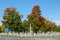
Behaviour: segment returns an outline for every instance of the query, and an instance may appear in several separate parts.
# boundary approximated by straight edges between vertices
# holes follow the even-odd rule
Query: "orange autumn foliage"
[[[39,6],[34,6],[33,10],[32,8],[32,13],[28,15],[27,19],[28,17],[28,20],[32,21],[30,22],[32,25],[32,27],[35,31],[37,27],[38,28],[41,29],[39,28],[44,28],[44,30],[48,29],[51,30],[50,28],[51,28],[55,29],[53,27],[57,26],[55,24],[55,23],[49,21],[48,23],[48,19],[47,21],[42,15],[41,17],[41,11]],[[34,29],[34,27],[35,27],[35,28]],[[37,30],[38,30],[38,29],[37,28]],[[49,30],[47,30],[47,31],[48,31]]]

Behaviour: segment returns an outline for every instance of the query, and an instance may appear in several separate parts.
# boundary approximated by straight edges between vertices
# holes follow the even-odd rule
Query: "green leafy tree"
[[[2,32],[1,27],[0,25],[0,34]]]
[[[4,10],[3,22],[2,20],[3,24],[4,25],[6,25],[4,26],[10,28],[11,31],[20,32],[24,31],[22,29],[22,21],[21,20],[22,16],[18,14],[20,13],[18,12],[17,12],[15,8],[6,8],[5,12]]]
[[[30,29],[29,25],[28,20],[24,20],[23,23],[23,28],[24,32],[29,32],[30,30]]]
[[[55,32],[60,32],[60,26],[58,26],[55,28]]]

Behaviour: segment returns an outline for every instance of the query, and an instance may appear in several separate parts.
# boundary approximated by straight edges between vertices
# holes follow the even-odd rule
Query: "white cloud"
[[[60,25],[60,18],[56,19],[53,19],[45,18],[52,22],[55,22],[56,25]]]
[[[60,19],[56,20],[54,20],[52,21],[56,23],[56,25],[60,25]]]

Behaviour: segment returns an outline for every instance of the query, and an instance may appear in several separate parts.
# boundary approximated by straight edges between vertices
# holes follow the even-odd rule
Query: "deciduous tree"
[[[23,31],[22,28],[22,23],[21,18],[22,16],[18,13],[20,12],[17,12],[15,8],[6,8],[5,12],[4,10],[3,22],[2,20],[3,24],[4,25],[6,25],[4,26],[10,28],[11,31],[20,32],[18,31]]]

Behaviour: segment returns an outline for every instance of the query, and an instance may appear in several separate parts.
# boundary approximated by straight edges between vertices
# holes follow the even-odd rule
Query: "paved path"
[[[60,38],[17,38],[5,37],[0,37],[0,40],[60,40]]]

